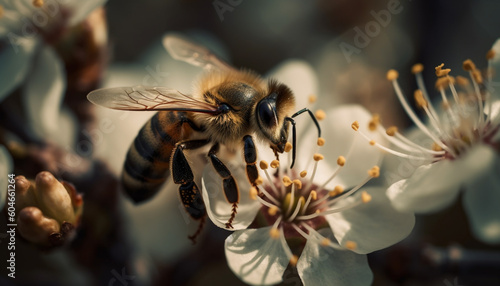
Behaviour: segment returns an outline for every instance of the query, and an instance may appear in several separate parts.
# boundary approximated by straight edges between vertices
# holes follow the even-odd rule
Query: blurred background
[[[208,223],[197,244],[193,246],[187,238],[197,227],[179,210],[176,196],[162,192],[152,202],[134,207],[118,190],[118,179],[127,149],[140,128],[151,115],[104,110],[90,106],[84,97],[88,92],[101,86],[158,85],[189,91],[200,69],[173,61],[162,48],[161,39],[166,33],[176,32],[184,34],[208,46],[236,67],[248,68],[265,75],[291,58],[301,60],[310,65],[316,76],[315,91],[322,107],[350,103],[357,103],[380,115],[385,126],[396,125],[402,129],[410,126],[409,120],[400,106],[385,76],[387,69],[398,69],[403,90],[408,95],[417,88],[410,67],[417,62],[425,64],[424,77],[430,91],[434,85],[434,67],[444,62],[455,74],[462,74],[462,61],[470,57],[480,67],[486,67],[485,54],[500,35],[500,2],[492,0],[423,1],[409,0],[317,0],[311,1],[289,0],[213,0],[208,1],[194,0],[108,0],[104,6],[104,14],[92,22],[107,26],[107,42],[99,47],[101,51],[87,61],[95,64],[74,69],[75,64],[63,56],[68,77],[66,93],[62,105],[70,108],[68,138],[58,142],[45,136],[24,134],[22,126],[29,124],[14,91],[0,105],[3,110],[19,110],[17,117],[2,116],[2,142],[12,154],[14,173],[33,179],[39,171],[51,170],[57,178],[71,182],[84,197],[85,203],[81,224],[73,240],[61,247],[50,251],[30,244],[21,238],[17,240],[17,279],[7,279],[4,266],[0,280],[2,285],[244,285],[229,269],[224,256],[224,240],[229,233]],[[500,248],[483,244],[473,238],[459,199],[454,205],[436,214],[418,216],[414,232],[406,239],[393,247],[368,255],[376,285],[499,285]],[[63,159],[75,154],[79,156],[77,167],[57,168]],[[293,270],[288,268],[282,285],[301,285]],[[7,257],[6,240],[0,242],[0,257]],[[63,55],[73,48],[58,47],[59,54]],[[83,74],[88,81],[83,83],[74,78]],[[93,71],[76,74],[75,70]],[[112,131],[102,131],[112,125]]]

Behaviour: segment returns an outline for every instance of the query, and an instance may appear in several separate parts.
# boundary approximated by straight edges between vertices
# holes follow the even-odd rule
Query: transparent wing
[[[168,34],[163,39],[163,44],[171,56],[175,59],[183,61],[195,66],[201,67],[207,70],[234,71],[234,68],[223,60],[218,57],[205,47],[195,43],[175,34]]]
[[[168,110],[187,111],[207,113],[218,113],[218,106],[210,104],[179,92],[179,91],[162,87],[154,87],[136,86],[134,87],[120,87],[99,89],[91,92],[87,95],[88,100],[95,104],[112,109],[123,110],[143,111],[148,110]]]

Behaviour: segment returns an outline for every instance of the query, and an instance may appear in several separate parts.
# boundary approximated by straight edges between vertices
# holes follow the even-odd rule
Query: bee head
[[[288,87],[273,80],[269,81],[269,94],[257,103],[255,113],[259,129],[263,134],[271,143],[271,147],[275,150],[281,153],[284,151],[288,137],[288,133],[290,122],[284,119],[294,110],[295,99],[292,92]]]

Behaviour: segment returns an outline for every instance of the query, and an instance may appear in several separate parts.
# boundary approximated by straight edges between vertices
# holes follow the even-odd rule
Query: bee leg
[[[234,219],[237,212],[237,208],[239,200],[239,191],[238,186],[234,178],[228,168],[224,164],[217,156],[216,152],[217,153],[219,149],[219,144],[215,144],[209,151],[208,155],[214,168],[219,175],[223,180],[223,188],[225,196],[227,201],[232,204],[232,210],[230,218],[226,224],[226,228],[233,228],[232,223]]]
[[[201,232],[205,222],[206,210],[201,193],[194,180],[194,176],[191,168],[185,156],[184,151],[186,149],[197,149],[209,143],[209,140],[193,140],[178,143],[173,153],[171,167],[172,165],[172,178],[176,184],[180,184],[179,189],[180,198],[188,214],[195,220],[200,220],[200,222],[197,230],[193,235],[188,236],[195,244],[195,239]]]
[[[246,164],[246,173],[249,181],[252,186],[257,187],[257,180],[259,176],[258,170],[256,166],[257,156],[257,150],[254,142],[252,136],[248,135],[247,135],[243,137],[244,145],[244,157]]]

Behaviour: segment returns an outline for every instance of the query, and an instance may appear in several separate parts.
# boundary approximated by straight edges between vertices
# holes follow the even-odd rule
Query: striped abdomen
[[[140,202],[148,199],[155,195],[170,175],[170,158],[173,150],[177,142],[187,139],[192,135],[193,129],[186,122],[187,116],[185,112],[167,111],[160,111],[153,116],[142,128],[129,149],[126,158],[122,175],[122,180],[125,191],[131,199],[136,202]]]

